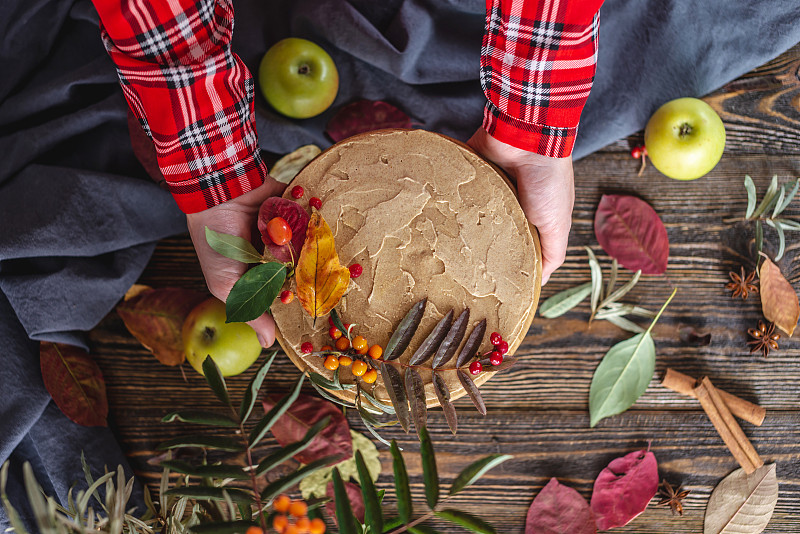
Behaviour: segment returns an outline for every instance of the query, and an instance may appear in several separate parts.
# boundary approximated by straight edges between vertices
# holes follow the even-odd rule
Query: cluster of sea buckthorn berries
[[[280,534],[324,534],[326,530],[325,522],[318,518],[311,519],[307,518],[308,506],[303,500],[292,500],[286,495],[280,495],[273,504],[273,509],[276,513],[273,518],[272,522],[272,526],[275,531]],[[248,527],[246,534],[265,534],[262,528],[256,526]]]
[[[381,358],[383,354],[383,348],[376,344],[370,346],[367,340],[363,336],[358,335],[350,339],[334,325],[332,318],[329,318],[329,335],[333,341],[333,345],[323,345],[320,350],[322,353],[331,352],[325,356],[324,365],[326,369],[333,371],[341,367],[351,367],[352,374],[368,384],[374,383],[377,379],[377,371],[368,363],[367,356],[374,361]],[[312,342],[304,342],[301,346],[301,352],[308,355],[315,351]],[[349,332],[351,325],[344,322],[343,327]]]
[[[489,362],[492,366],[498,366],[502,364],[504,355],[508,352],[509,348],[508,344],[497,331],[490,334],[490,341],[493,345],[493,349],[484,355],[488,356]],[[483,371],[483,365],[480,361],[476,361],[469,365],[469,370],[472,375],[476,375]]]

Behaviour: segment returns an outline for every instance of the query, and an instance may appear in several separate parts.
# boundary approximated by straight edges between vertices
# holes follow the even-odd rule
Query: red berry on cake
[[[277,245],[286,245],[292,238],[292,231],[286,220],[281,217],[275,217],[267,223],[267,233],[270,239]]]
[[[500,365],[503,361],[503,356],[499,351],[495,350],[490,354],[489,359],[491,365],[496,366]]]
[[[301,186],[296,186],[292,188],[291,192],[291,196],[296,199],[299,199],[303,197],[304,193],[304,188]]]
[[[476,361],[469,365],[469,370],[472,375],[478,375],[482,370],[482,364],[478,361]]]
[[[289,304],[293,300],[294,296],[293,292],[290,290],[285,290],[281,292],[280,297],[281,302],[285,304]]]
[[[509,346],[507,342],[506,341],[502,341],[496,346],[497,350],[502,354],[500,355],[505,355],[508,351],[509,350]]]
[[[322,208],[322,202],[320,198],[316,197],[312,197],[309,201],[310,206],[318,210]]]
[[[329,330],[329,335],[332,339],[337,340],[342,337],[342,333],[339,329],[334,326],[330,326],[332,327]]]
[[[301,352],[305,354],[309,354],[313,352],[313,344],[310,342],[303,342],[301,346]]]
[[[363,269],[361,265],[357,263],[350,265],[349,268],[351,278],[357,278],[363,273]]]
[[[496,346],[500,344],[503,340],[502,336],[497,332],[492,332],[490,335],[490,341],[493,346]]]

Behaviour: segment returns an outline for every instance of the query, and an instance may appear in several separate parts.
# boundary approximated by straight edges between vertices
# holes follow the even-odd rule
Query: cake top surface
[[[405,362],[441,318],[452,308],[456,315],[469,306],[470,318],[467,334],[480,319],[487,319],[487,338],[481,351],[489,347],[488,332],[499,331],[514,351],[528,330],[537,299],[540,274],[540,261],[533,234],[510,186],[492,167],[466,147],[443,136],[420,130],[388,130],[361,134],[338,143],[311,162],[291,183],[303,187],[306,195],[297,202],[306,209],[311,196],[322,199],[321,213],[333,232],[340,261],[346,266],[359,262],[364,274],[352,280],[337,309],[344,322],[356,325],[352,333],[384,348],[391,334],[414,303],[427,296],[428,306],[415,336],[400,361]],[[300,355],[300,345],[309,340],[317,350],[330,342],[327,319],[312,320],[296,300],[286,306],[278,301],[272,306],[282,346],[297,364],[300,357],[313,371],[330,377],[318,356]],[[454,396],[464,393],[455,375],[445,378]],[[430,371],[421,370],[431,400],[433,396]],[[341,382],[354,382],[354,377],[342,367]],[[380,378],[373,394],[386,399]]]

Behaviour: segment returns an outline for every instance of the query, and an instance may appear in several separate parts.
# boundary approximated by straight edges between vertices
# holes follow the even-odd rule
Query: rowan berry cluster
[[[504,356],[509,351],[509,345],[498,332],[492,332],[490,335],[490,341],[494,348],[483,356],[488,356],[488,362],[493,366],[498,366],[502,364]],[[469,370],[472,375],[477,375],[481,373],[483,369],[483,363],[479,360],[478,360],[469,365]]]

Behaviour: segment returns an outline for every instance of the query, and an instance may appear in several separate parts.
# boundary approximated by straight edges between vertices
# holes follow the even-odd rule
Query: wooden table
[[[482,389],[490,413],[482,419],[464,398],[458,402],[460,418],[458,437],[452,437],[440,410],[428,416],[443,482],[448,483],[468,463],[487,453],[511,453],[515,459],[490,472],[473,490],[464,492],[456,504],[489,520],[502,533],[523,533],[526,512],[534,496],[552,476],[590,497],[594,478],[611,459],[651,444],[663,478],[691,489],[683,517],[673,517],[667,509],[652,506],[620,532],[651,533],[702,532],[704,511],[712,488],[737,465],[697,403],[661,387],[657,379],[668,366],[693,376],[709,375],[719,387],[767,407],[767,417],[762,427],[741,424],[766,462],[776,462],[780,486],[779,502],[766,533],[800,532],[800,342],[782,336],[779,349],[766,358],[748,353],[746,332],[761,316],[759,297],[732,300],[724,287],[729,271],[754,267],[745,253],[753,232],[744,224],[731,221],[744,215],[747,200],[742,183],[745,173],[752,175],[761,196],[774,173],[784,181],[800,176],[800,46],[706,98],[722,116],[727,130],[726,153],[717,167],[703,179],[686,183],[670,180],[651,167],[637,178],[638,163],[630,158],[630,147],[641,142],[641,134],[615,143],[575,164],[577,195],[567,261],[542,291],[542,298],[591,279],[583,246],[591,246],[605,267],[610,262],[593,235],[593,214],[602,192],[631,192],[649,201],[664,220],[671,241],[667,276],[645,276],[625,300],[657,310],[675,285],[679,292],[654,331],[658,368],[648,390],[630,410],[590,429],[587,404],[591,376],[606,350],[630,335],[602,320],[587,325],[587,302],[558,320],[536,319],[518,353],[522,359],[513,369],[492,379]],[[138,475],[152,485],[160,469],[149,463],[157,443],[173,435],[175,427],[158,422],[164,414],[178,407],[216,407],[216,402],[202,380],[187,366],[185,379],[180,369],[161,366],[129,334],[113,311],[92,333],[93,351],[106,377],[111,408],[110,421]],[[204,283],[187,235],[161,241],[140,282],[156,287],[177,286],[204,290]],[[780,268],[796,288],[800,288],[797,234],[788,234],[789,244]],[[297,369],[282,357],[270,372],[269,391],[285,390],[297,376]],[[710,345],[699,347],[681,342],[679,331],[685,324],[712,336]],[[423,490],[418,455],[408,455],[413,495],[422,510]],[[388,490],[392,484],[390,457],[385,447],[380,446],[384,470],[377,486]],[[398,429],[384,431],[410,452],[419,448],[415,440]],[[229,381],[236,396],[240,395],[251,374]],[[786,213],[790,218],[800,218],[800,201],[795,200]],[[359,420],[350,414],[352,428],[364,430]],[[441,523],[441,532],[461,532]],[[776,236],[767,231],[767,239],[775,246]]]

